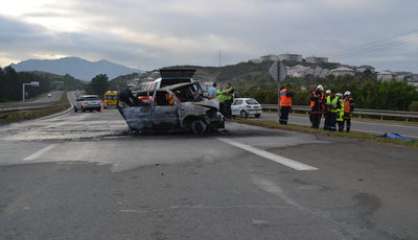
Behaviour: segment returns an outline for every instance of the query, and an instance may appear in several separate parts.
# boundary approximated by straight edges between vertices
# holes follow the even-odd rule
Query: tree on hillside
[[[109,82],[108,78],[106,74],[99,74],[92,79],[88,87],[88,92],[101,96],[103,96],[106,91],[108,90],[109,86]]]
[[[18,74],[12,67],[8,66],[3,71],[3,73],[0,80],[0,95],[1,101],[12,101],[10,100],[16,101],[21,99],[21,81],[19,78]]]

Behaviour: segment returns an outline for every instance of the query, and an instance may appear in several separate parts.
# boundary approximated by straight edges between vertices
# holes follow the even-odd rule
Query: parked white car
[[[238,116],[246,118],[250,116],[254,116],[254,117],[258,118],[261,116],[262,112],[262,108],[261,106],[255,99],[251,98],[235,98],[233,103],[231,107],[232,115],[233,116]]]

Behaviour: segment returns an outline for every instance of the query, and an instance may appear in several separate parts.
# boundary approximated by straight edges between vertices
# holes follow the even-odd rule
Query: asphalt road
[[[99,113],[69,113],[51,118],[26,122],[0,127],[0,239],[116,239],[120,240],[137,239],[226,239],[324,239],[418,239],[418,150],[388,145],[380,145],[349,140],[335,140],[297,133],[259,128],[231,123],[227,124],[228,131],[204,137],[197,137],[184,133],[134,136],[129,134],[125,123],[115,109]]]
[[[391,132],[398,133],[404,136],[418,139],[418,125],[414,126],[400,123],[387,122],[368,120],[361,121],[361,120],[352,119],[352,130],[362,132],[372,133],[382,135],[386,133]],[[289,123],[307,126],[311,125],[308,115],[295,114],[291,114],[289,119]],[[273,113],[265,112],[260,119],[269,120],[277,120],[277,114]],[[324,120],[322,117],[321,127],[323,127]]]

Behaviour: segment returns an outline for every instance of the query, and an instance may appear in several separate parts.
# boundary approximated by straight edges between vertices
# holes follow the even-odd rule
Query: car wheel
[[[240,117],[244,118],[248,118],[248,113],[246,111],[242,110],[241,109],[240,116]]]
[[[201,135],[205,133],[207,130],[207,124],[202,120],[194,120],[191,124],[191,129],[193,133],[197,135]]]
[[[82,112],[86,112],[86,109],[82,108]]]
[[[78,110],[75,106],[74,108],[74,112],[78,112]]]
[[[255,118],[260,118],[261,116],[261,114],[255,114]]]
[[[101,108],[98,108],[97,111],[100,112],[101,112]]]

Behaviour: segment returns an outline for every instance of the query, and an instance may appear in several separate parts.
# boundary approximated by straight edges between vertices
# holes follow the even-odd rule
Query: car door
[[[236,99],[231,106],[232,115],[239,115],[241,110],[241,106],[243,102],[242,100]]]
[[[173,94],[167,91],[163,90],[159,90],[155,92],[152,113],[152,119],[154,127],[160,129],[169,129],[174,128],[179,126],[179,119],[178,106],[174,101],[170,104],[169,100],[170,96],[174,98]]]

